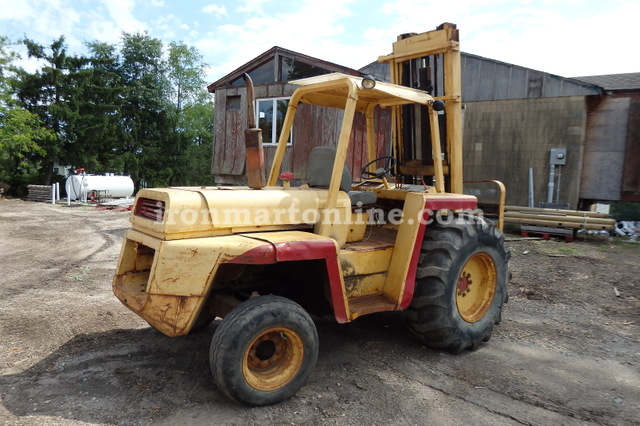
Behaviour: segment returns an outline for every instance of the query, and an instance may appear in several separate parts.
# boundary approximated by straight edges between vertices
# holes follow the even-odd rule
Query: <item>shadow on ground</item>
[[[24,372],[0,377],[0,385],[4,407],[16,416],[44,416],[110,424],[155,422],[177,410],[205,404],[222,415],[226,410],[239,414],[250,409],[227,400],[212,381],[208,358],[210,340],[216,328],[215,323],[204,331],[180,338],[169,338],[150,328],[126,330],[117,330],[76,336]],[[321,344],[318,364],[310,382],[322,382],[325,373],[339,369],[351,369],[365,356],[375,358],[377,352],[388,354],[410,347],[425,352],[403,327],[401,315],[373,315],[346,325],[339,325],[327,320],[316,320]]]

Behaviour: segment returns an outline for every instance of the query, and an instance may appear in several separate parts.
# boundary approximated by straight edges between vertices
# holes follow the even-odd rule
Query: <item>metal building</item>
[[[535,206],[549,202],[575,209],[580,201],[579,185],[582,167],[582,158],[587,116],[587,97],[601,95],[602,90],[599,86],[462,52],[461,59],[462,77],[464,174],[465,181],[496,179],[507,184],[507,203],[514,205],[528,205],[533,198]],[[479,196],[489,202],[497,200],[497,194],[492,194],[492,186],[466,184],[465,191]],[[371,73],[380,79],[388,79],[386,64],[372,63],[361,70],[366,73]],[[550,154],[552,149],[562,149],[565,154],[565,162],[561,165],[550,165]],[[550,167],[554,167],[553,188],[549,184]],[[533,194],[530,193],[530,175],[533,176]],[[437,96],[439,88],[435,87],[433,92]]]

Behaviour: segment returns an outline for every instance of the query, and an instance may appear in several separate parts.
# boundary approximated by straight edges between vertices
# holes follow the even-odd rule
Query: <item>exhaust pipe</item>
[[[245,131],[246,165],[246,174],[248,182],[248,186],[253,189],[263,189],[266,185],[265,173],[264,154],[262,144],[262,130],[257,126],[255,112],[255,99],[253,81],[246,72],[243,76],[247,90],[247,115],[248,127]]]

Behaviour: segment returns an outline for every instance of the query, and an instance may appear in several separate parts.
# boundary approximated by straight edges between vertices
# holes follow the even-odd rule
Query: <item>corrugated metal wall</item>
[[[533,98],[596,95],[602,92],[601,88],[580,81],[554,75],[462,52],[461,57],[462,96],[464,102],[486,101],[512,99],[529,99]],[[389,81],[389,75],[388,64],[372,63],[361,69],[363,73],[372,75],[382,81]],[[442,76],[442,60],[439,60],[436,74]],[[435,88],[435,96],[442,91],[441,80],[439,86]]]
[[[559,202],[570,204],[570,208],[576,208],[578,203],[580,174],[582,166],[582,151],[586,118],[586,105],[584,96],[495,101],[491,102],[467,102],[464,112],[464,180],[497,179],[505,183],[507,190],[507,203],[515,205],[528,205],[528,169],[533,166],[534,172],[535,205],[547,199],[550,148],[567,148],[567,164],[561,168]],[[465,185],[466,190],[470,192],[477,185]]]
[[[463,101],[469,102],[495,100],[540,98],[572,96],[581,96],[598,94],[602,91],[596,86],[590,85],[566,78],[502,62],[465,53],[461,54],[462,79],[462,91]]]
[[[528,205],[528,168],[534,167],[534,205],[547,199],[550,164],[549,166],[550,148],[567,148],[567,165],[555,170],[561,173],[559,195],[554,187],[553,200],[568,204],[573,208],[577,208],[580,195],[580,181],[587,112],[586,102],[587,96],[602,94],[602,89],[598,86],[462,52],[461,56],[462,80],[462,98],[465,106],[463,120],[464,180],[498,179],[505,183],[507,188],[507,203],[518,205]],[[497,192],[488,184],[465,184],[465,191],[479,195],[488,202],[497,202]],[[382,80],[388,80],[388,65],[373,63],[361,70],[366,73],[370,73]]]

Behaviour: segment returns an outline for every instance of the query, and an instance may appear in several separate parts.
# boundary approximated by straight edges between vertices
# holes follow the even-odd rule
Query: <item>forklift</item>
[[[113,280],[113,291],[120,301],[159,331],[174,338],[207,327],[216,317],[221,319],[213,335],[209,355],[212,374],[220,390],[231,399],[253,406],[274,404],[293,396],[311,374],[318,356],[318,335],[312,317],[329,316],[343,324],[377,312],[403,311],[408,329],[427,346],[456,353],[475,349],[490,338],[507,298],[508,254],[500,227],[477,212],[478,198],[463,194],[460,74],[460,54],[457,28],[445,23],[438,30],[399,38],[391,55],[379,58],[390,65],[392,83],[334,73],[289,82],[298,86],[291,98],[271,168],[266,175],[260,130],[252,119],[245,134],[247,186],[182,187],[143,189],[137,195]],[[310,152],[307,178],[298,186],[291,185],[293,175],[281,167],[298,106],[302,103],[344,110],[336,146],[317,146]],[[360,179],[355,179],[345,162],[356,114],[365,115],[368,162],[360,169]],[[393,152],[376,159],[375,116],[390,110]],[[246,76],[250,116],[254,118],[251,80]],[[434,80],[436,74],[444,77],[444,82]]]

